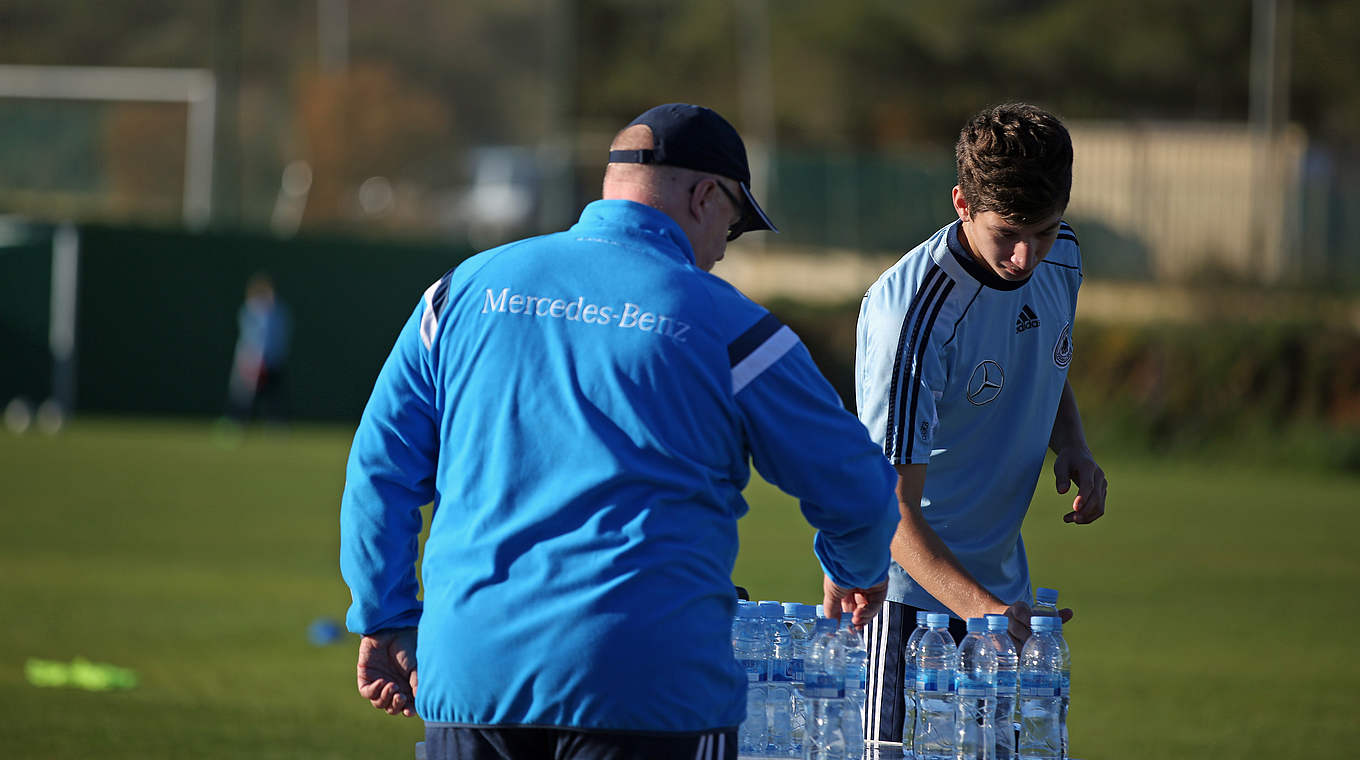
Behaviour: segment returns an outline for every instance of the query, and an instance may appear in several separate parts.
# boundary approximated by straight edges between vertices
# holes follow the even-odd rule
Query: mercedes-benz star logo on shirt
[[[967,388],[967,400],[974,405],[981,406],[989,403],[997,398],[1001,391],[1004,383],[1004,372],[999,364],[991,360],[984,360],[976,366],[969,380]]]

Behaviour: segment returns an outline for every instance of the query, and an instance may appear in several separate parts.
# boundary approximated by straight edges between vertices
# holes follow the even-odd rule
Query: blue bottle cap
[[[970,633],[978,633],[987,631],[988,625],[985,618],[967,618],[967,631]]]
[[[756,605],[752,603],[740,606],[737,612],[738,617],[746,619],[753,619],[759,617],[759,611]]]
[[[758,606],[760,612],[760,616],[764,618],[769,618],[782,619],[783,615],[783,608],[782,604],[778,602],[762,601]]]
[[[941,613],[929,613],[927,617],[927,625],[932,628],[947,628],[949,624],[949,615]]]
[[[797,617],[798,609],[801,605],[796,602],[784,602],[782,605],[784,615],[790,617]]]
[[[1058,591],[1050,588],[1041,587],[1036,589],[1035,595],[1038,602],[1056,605],[1058,597]]]
[[[1056,631],[1061,630],[1061,619],[1054,616],[1032,616],[1030,619],[1030,626],[1033,631]]]
[[[1004,632],[1008,630],[1009,621],[1007,616],[990,614],[985,616],[988,630],[994,632]]]
[[[928,617],[930,613],[924,610],[918,610],[916,613],[916,622],[918,626],[928,626]]]
[[[796,616],[800,619],[806,619],[815,618],[817,614],[818,605],[811,605],[801,603],[797,604]]]

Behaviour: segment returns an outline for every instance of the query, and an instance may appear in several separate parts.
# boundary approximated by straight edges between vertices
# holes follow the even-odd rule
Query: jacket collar
[[[580,234],[587,234],[593,229],[608,228],[626,237],[637,238],[659,252],[691,265],[696,263],[691,243],[676,222],[659,210],[631,200],[596,200],[585,207],[577,224],[570,231]]]

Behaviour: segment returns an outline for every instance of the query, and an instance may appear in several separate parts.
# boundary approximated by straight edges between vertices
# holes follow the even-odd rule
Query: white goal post
[[[198,69],[0,65],[0,97],[57,100],[160,102],[183,103],[187,106],[186,154],[183,196],[183,221],[190,229],[202,229],[210,220],[212,204],[213,153],[216,100],[215,78],[210,71]]]

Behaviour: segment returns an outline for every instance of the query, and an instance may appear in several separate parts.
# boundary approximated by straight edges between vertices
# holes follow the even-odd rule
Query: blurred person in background
[[[272,278],[261,271],[247,281],[244,300],[238,312],[238,334],[229,382],[228,418],[241,425],[256,418],[277,422],[286,418],[288,409],[286,370],[292,336],[292,321],[288,306],[279,299]]]
[[[1077,236],[1062,218],[1070,197],[1073,155],[1069,133],[1056,116],[1029,104],[1009,104],[983,110],[967,122],[956,143],[958,183],[951,192],[956,219],[902,258],[869,288],[862,303],[857,331],[856,398],[860,418],[897,471],[900,521],[893,543],[888,601],[867,632],[870,661],[866,728],[869,739],[903,741],[903,649],[919,610],[951,613],[954,639],[962,639],[966,618],[1008,614],[1013,637],[1027,639],[1032,590],[1020,530],[1049,448],[1056,453],[1054,471],[1058,493],[1079,489],[1065,522],[1087,525],[1103,515],[1108,481],[1089,449],[1067,372],[1073,354],[1072,329],[1082,272]]]
[[[824,603],[833,617],[845,610],[862,626],[876,612],[887,589],[888,548],[896,523],[892,469],[822,375],[798,337],[771,314],[709,271],[740,233],[774,228],[753,197],[745,147],[732,125],[708,108],[672,103],[647,110],[614,138],[601,199],[588,205],[576,225],[563,232],[516,242],[475,255],[432,283],[409,318],[377,381],[351,447],[341,513],[341,568],[353,598],[346,625],[362,636],[357,669],[359,693],[380,710],[424,719],[428,758],[735,758],[747,677],[732,655],[730,633],[736,602],[731,578],[751,461],[765,479],[800,499],[803,515],[818,531],[812,548],[824,572]],[[422,563],[423,605],[415,573],[422,505],[434,501]]]

